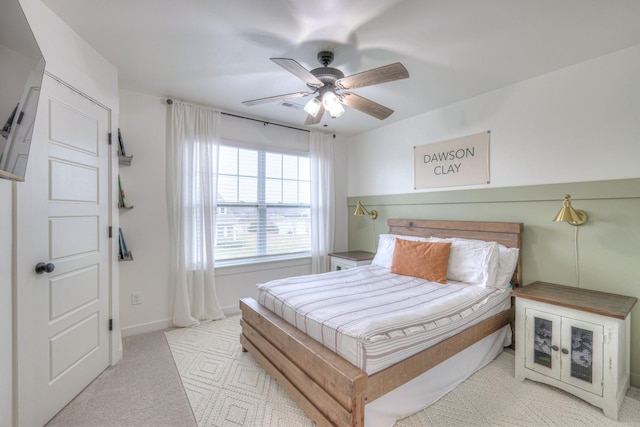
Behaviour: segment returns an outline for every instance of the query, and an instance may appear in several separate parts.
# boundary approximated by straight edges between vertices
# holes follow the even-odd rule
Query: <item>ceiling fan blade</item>
[[[391,64],[359,73],[339,79],[335,82],[335,86],[341,89],[354,89],[377,84],[408,78],[409,74],[405,67],[400,62]]]
[[[252,106],[282,100],[292,98],[297,98],[306,96],[312,94],[312,92],[297,92],[293,93],[262,98],[247,101],[243,101],[242,104],[248,106]]]
[[[321,81],[308,70],[301,65],[293,59],[285,58],[271,58],[272,61],[279,65],[286,70],[293,74],[307,84],[316,87],[320,87],[325,84]]]
[[[311,115],[307,115],[307,118],[304,124],[307,125],[314,125],[319,123],[324,115],[325,111],[325,109],[323,105],[321,105],[315,117]]]
[[[392,114],[394,110],[350,92],[344,92],[339,95],[340,102],[348,106],[370,115],[381,120],[385,119]]]

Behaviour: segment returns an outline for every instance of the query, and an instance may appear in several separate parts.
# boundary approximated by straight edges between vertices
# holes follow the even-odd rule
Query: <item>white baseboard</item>
[[[631,385],[637,388],[640,388],[640,374],[632,373],[630,375],[630,381]]]
[[[234,306],[223,307],[222,309],[225,316],[230,316],[239,315],[241,312],[238,305],[234,305]]]
[[[156,321],[132,326],[121,329],[121,336],[124,337],[132,336],[146,333],[164,330],[173,327],[172,319],[165,319]],[[239,315],[241,313],[239,307],[234,305],[234,306],[223,307],[223,313],[227,316]]]
[[[169,328],[173,326],[172,319],[165,319],[156,321],[127,327],[121,329],[121,333],[122,337],[125,337],[163,330]]]

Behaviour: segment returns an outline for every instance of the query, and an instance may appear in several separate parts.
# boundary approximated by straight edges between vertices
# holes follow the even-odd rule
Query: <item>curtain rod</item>
[[[303,129],[287,125],[280,124],[267,121],[248,117],[243,116],[235,114],[223,112],[219,112],[223,115],[226,115],[232,117],[244,119],[259,122],[264,124],[262,125],[273,125],[291,129],[306,132],[311,132],[307,129]],[[169,105],[173,105],[173,100],[169,98],[165,101]],[[189,105],[194,105],[193,103]]]

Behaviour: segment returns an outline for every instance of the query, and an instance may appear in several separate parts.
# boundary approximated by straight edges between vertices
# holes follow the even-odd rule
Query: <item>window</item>
[[[266,257],[300,253],[309,253],[311,248],[310,197],[310,164],[308,156],[295,155],[221,145],[219,150],[217,212],[216,217],[216,240],[215,261]]]

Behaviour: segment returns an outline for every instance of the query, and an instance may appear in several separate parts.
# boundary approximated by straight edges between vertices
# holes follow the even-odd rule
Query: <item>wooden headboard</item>
[[[390,234],[408,235],[424,237],[433,237],[448,238],[453,237],[497,242],[507,247],[521,248],[521,237],[523,230],[523,223],[505,222],[463,221],[441,220],[399,219],[387,219]],[[511,283],[514,288],[522,286],[521,253]]]

